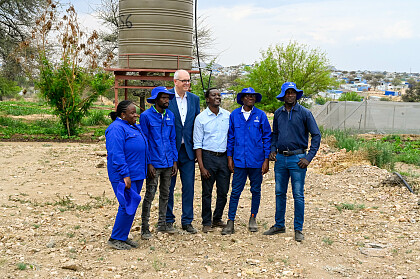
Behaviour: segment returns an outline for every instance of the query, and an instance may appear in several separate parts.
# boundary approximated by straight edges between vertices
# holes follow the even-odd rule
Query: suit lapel
[[[169,109],[174,113],[176,121],[178,119],[182,126],[182,124],[178,107],[176,99],[176,97],[174,97],[169,103]],[[168,91],[174,92],[174,89],[172,89]]]
[[[186,92],[187,100],[187,112],[186,119],[190,118],[191,116],[192,114],[194,119],[194,114],[195,110],[193,106],[194,106],[192,98],[190,95],[191,94],[190,92]]]

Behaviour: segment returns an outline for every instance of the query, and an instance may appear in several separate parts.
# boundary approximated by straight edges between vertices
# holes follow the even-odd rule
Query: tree
[[[248,67],[249,74],[242,79],[239,86],[234,89],[238,92],[243,87],[252,87],[263,95],[260,107],[266,111],[273,112],[279,107],[279,103],[275,97],[281,92],[281,87],[284,82],[291,81],[295,82],[298,88],[303,90],[306,97],[310,97],[320,91],[324,91],[338,84],[335,79],[331,77],[326,54],[317,49],[311,49],[306,45],[300,44],[296,42],[290,42],[286,45],[277,45],[261,52],[262,56],[261,60],[256,63],[254,67]]]
[[[37,20],[32,32],[31,40],[20,44],[23,50],[32,47],[38,51],[34,61],[30,61],[28,65],[35,70],[34,74],[38,76],[36,84],[41,94],[48,102],[58,116],[69,137],[77,134],[77,129],[83,116],[87,114],[93,102],[108,88],[112,86],[113,82],[109,75],[98,67],[98,53],[100,48],[96,43],[98,35],[95,31],[89,36],[81,30],[77,21],[77,15],[73,6],[69,7],[60,20],[55,4],[49,0],[46,9]],[[52,42],[54,46],[50,48],[48,42]]]
[[[0,75],[0,101],[3,101],[3,98],[6,97],[15,97],[17,94],[21,89],[16,83],[15,81],[8,79]]]
[[[402,95],[402,100],[405,102],[420,102],[420,82],[416,83],[414,83],[411,88],[409,88],[406,92],[406,94]]]
[[[400,86],[402,82],[400,78],[396,77],[391,81],[392,85],[396,87],[396,86]]]
[[[379,79],[373,78],[370,83],[374,88],[375,91],[377,87],[380,83],[378,80]]]
[[[19,63],[16,63],[15,58],[13,54],[15,49],[19,43],[25,41],[30,35],[29,31],[34,22],[34,19],[39,9],[46,1],[32,0],[0,0],[0,61],[2,65],[2,74],[5,78],[14,80],[23,73]]]

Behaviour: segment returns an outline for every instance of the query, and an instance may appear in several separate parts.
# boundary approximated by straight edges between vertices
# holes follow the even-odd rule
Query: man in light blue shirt
[[[227,201],[227,194],[229,189],[230,177],[230,172],[228,167],[227,152],[227,140],[229,125],[229,119],[230,113],[222,108],[220,108],[221,100],[221,92],[215,88],[209,88],[205,94],[206,100],[208,107],[195,118],[193,140],[202,180],[202,215],[203,233],[212,232],[214,227],[224,227],[225,224],[222,220],[223,211]],[[213,215],[211,208],[212,192],[215,181],[216,182],[217,194],[216,204]]]

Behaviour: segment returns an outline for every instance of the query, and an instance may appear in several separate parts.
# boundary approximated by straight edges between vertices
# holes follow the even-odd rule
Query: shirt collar
[[[175,87],[174,86],[175,97],[177,98],[181,98],[181,97],[177,92]],[[184,98],[187,98],[187,92],[185,92]]]
[[[214,115],[216,114],[212,112],[209,108],[208,106],[206,109],[207,111],[207,113],[210,117],[210,115]],[[217,115],[223,114],[223,111],[221,107],[219,107],[219,111]]]
[[[242,105],[241,110],[241,112],[244,113],[252,113],[252,112],[254,108],[254,105],[252,108],[249,112],[245,111]]]
[[[292,110],[297,111],[299,110],[301,105],[298,103],[296,103],[292,108]],[[286,111],[285,106],[282,106],[282,111]]]
[[[155,107],[155,105],[152,106],[152,107],[156,113],[158,113],[164,115],[166,114],[166,109],[164,109],[163,113],[161,113],[158,111],[157,110]]]

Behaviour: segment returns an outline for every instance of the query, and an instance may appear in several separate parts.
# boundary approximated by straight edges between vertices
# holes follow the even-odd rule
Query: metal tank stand
[[[118,97],[119,89],[124,89],[124,95],[126,101],[128,97],[128,89],[148,89],[150,90],[159,85],[151,86],[141,85],[137,85],[129,84],[129,82],[134,80],[139,81],[173,81],[173,75],[179,68],[179,64],[180,59],[193,59],[193,57],[177,55],[163,54],[147,54],[136,53],[132,54],[122,54],[119,56],[126,56],[127,58],[126,64],[129,68],[107,68],[104,70],[114,73],[115,81],[114,87],[115,97],[115,111],[118,104]],[[141,55],[167,56],[171,56],[177,59],[177,69],[140,69],[130,68],[130,56],[143,56]],[[145,109],[145,93],[140,94],[140,107],[142,113]],[[200,71],[186,70],[191,74],[199,73]]]

